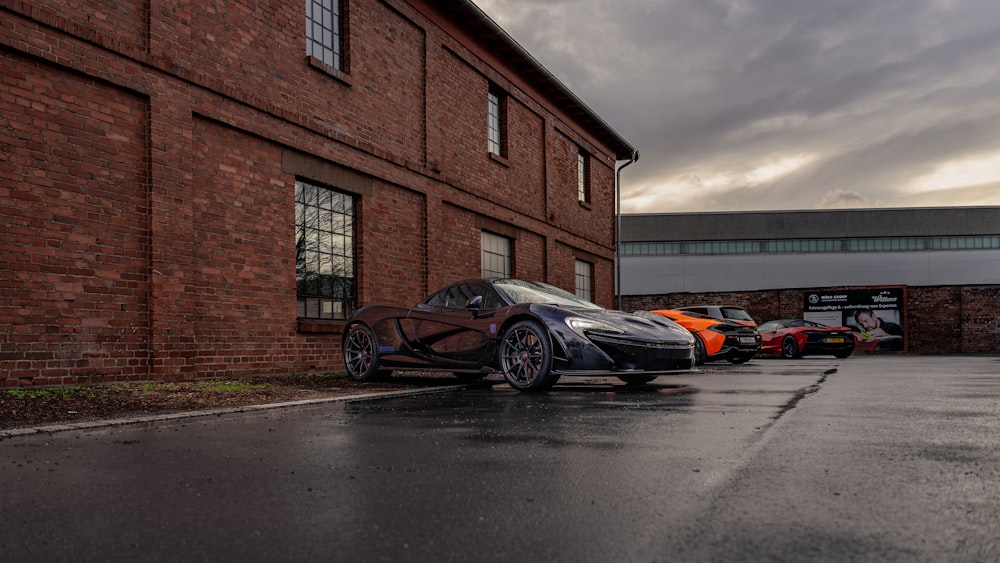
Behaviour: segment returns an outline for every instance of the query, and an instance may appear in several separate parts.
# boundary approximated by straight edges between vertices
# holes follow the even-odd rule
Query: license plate
[[[739,337],[739,341],[741,345],[755,345],[757,340],[753,337]]]
[[[833,337],[831,338],[827,338],[826,341],[828,343],[844,343],[845,339],[842,337]]]

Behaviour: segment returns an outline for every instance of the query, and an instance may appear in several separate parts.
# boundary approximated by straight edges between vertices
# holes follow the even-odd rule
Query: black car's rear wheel
[[[547,389],[554,385],[559,377],[551,372],[552,358],[552,347],[548,334],[542,326],[530,319],[514,323],[503,335],[498,352],[500,369],[507,382],[516,389],[523,391],[539,391]]]
[[[790,336],[786,336],[783,340],[781,349],[783,357],[791,359],[800,357],[800,351],[794,337]]]
[[[853,350],[845,350],[841,351],[838,351],[834,353],[835,358],[843,359],[849,357],[853,352]]]
[[[367,325],[358,323],[352,326],[345,335],[343,349],[345,364],[348,374],[352,379],[360,381],[371,381],[387,377],[391,371],[379,369],[379,362],[377,344],[374,334]]]

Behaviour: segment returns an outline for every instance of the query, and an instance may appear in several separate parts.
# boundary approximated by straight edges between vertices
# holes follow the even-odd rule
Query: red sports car
[[[838,358],[846,358],[854,352],[855,340],[852,330],[847,326],[833,327],[801,319],[783,319],[766,322],[757,327],[761,337],[761,354],[779,354],[786,358],[796,358],[806,355],[822,355],[831,354]]]

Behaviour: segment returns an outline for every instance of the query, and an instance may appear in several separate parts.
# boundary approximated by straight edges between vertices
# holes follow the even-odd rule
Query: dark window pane
[[[353,308],[354,244],[355,237],[353,216],[354,205],[352,196],[299,180],[296,187],[296,275],[299,306],[296,313],[303,318],[326,319],[344,319]]]

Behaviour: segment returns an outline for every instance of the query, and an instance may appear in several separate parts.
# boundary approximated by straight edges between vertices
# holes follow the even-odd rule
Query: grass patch
[[[22,400],[58,400],[70,398],[76,398],[91,399],[95,397],[94,391],[89,388],[77,386],[71,387],[58,387],[31,389],[14,389],[5,391],[6,394],[12,398]]]

